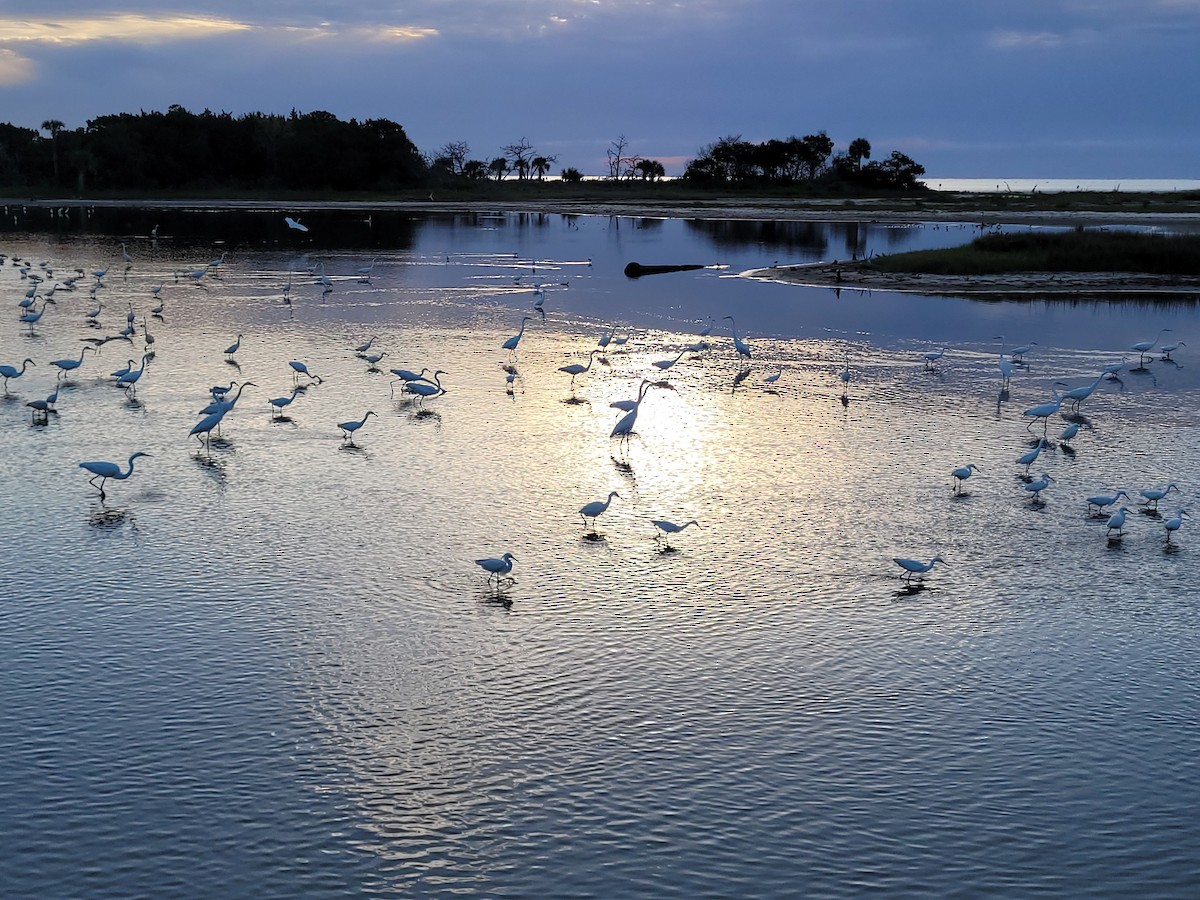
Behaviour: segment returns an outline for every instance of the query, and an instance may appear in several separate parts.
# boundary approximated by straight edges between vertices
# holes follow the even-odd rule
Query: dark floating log
[[[634,278],[646,275],[667,273],[694,270],[705,268],[705,266],[697,264],[673,265],[642,265],[636,262],[630,262],[624,269],[625,277]]]

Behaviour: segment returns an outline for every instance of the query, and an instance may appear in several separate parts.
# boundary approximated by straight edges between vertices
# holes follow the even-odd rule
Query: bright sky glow
[[[609,142],[624,134],[632,152],[664,161],[672,174],[711,141],[730,134],[756,141],[826,131],[841,150],[855,137],[867,137],[877,157],[899,149],[923,163],[933,177],[1200,177],[1200,119],[1187,113],[1200,105],[1200,0],[1015,0],[999,5],[946,0],[616,0],[379,0],[337,5],[326,0],[127,0],[118,11],[89,2],[17,0],[29,6],[0,12],[0,119],[30,128],[55,117],[74,129],[94,116],[182,106],[235,113],[326,110],[343,118],[389,118],[400,123],[423,151],[431,154],[448,141],[467,141],[475,158],[488,159],[522,136],[562,166],[601,174]]]

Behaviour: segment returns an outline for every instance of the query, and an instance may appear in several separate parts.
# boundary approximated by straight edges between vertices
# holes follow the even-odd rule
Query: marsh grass
[[[962,247],[880,256],[871,261],[870,267],[883,272],[915,272],[946,275],[987,275],[1022,272],[1132,272],[1163,275],[1200,276],[1200,235],[1169,235],[1140,232],[1077,229],[1070,232],[1028,232],[985,235]]]

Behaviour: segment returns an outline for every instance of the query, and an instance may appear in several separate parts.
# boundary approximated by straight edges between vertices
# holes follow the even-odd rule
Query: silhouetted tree
[[[577,169],[572,166],[561,171],[560,177],[563,182],[572,183],[580,183],[583,179],[583,174]]]
[[[659,161],[650,159],[641,159],[635,164],[635,168],[642,179],[650,181],[656,180],[665,176],[665,168]]]
[[[510,168],[508,159],[502,156],[494,158],[488,165],[488,168],[494,178],[498,181],[503,179],[508,173]]]
[[[533,153],[533,148],[526,138],[522,137],[519,141],[502,147],[503,156],[510,162],[511,171],[515,171],[519,180],[523,180],[528,177]]]
[[[551,165],[555,161],[555,157],[537,156],[531,160],[530,167],[533,174],[540,180],[549,172]]]
[[[860,169],[864,160],[871,158],[871,144],[864,138],[856,138],[850,142],[847,152],[848,156],[854,165],[856,169]]]
[[[63,122],[56,119],[49,119],[41,123],[41,129],[48,132],[51,137],[53,168],[53,174],[55,185],[59,182],[58,138],[58,134],[66,126]]]

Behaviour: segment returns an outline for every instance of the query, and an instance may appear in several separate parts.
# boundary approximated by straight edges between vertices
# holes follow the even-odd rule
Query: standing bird
[[[1077,422],[1070,422],[1063,430],[1060,434],[1059,439],[1061,444],[1066,447],[1071,440],[1076,437],[1080,429],[1080,424]]]
[[[1030,341],[1029,344],[1015,348],[1010,352],[1014,363],[1019,364],[1023,364],[1025,355],[1031,351],[1032,347],[1037,345],[1037,341]]]
[[[67,373],[76,370],[81,366],[84,354],[89,351],[95,351],[95,348],[91,346],[86,346],[82,348],[78,359],[65,359],[53,360],[50,364],[59,370],[58,377],[60,379],[64,377]]]
[[[1186,346],[1185,342],[1181,340],[1171,344],[1160,347],[1161,359],[1164,361],[1171,361],[1171,353],[1182,346]]]
[[[672,522],[667,520],[651,520],[656,529],[655,540],[663,539],[664,543],[664,547],[670,550],[669,535],[676,534],[694,524],[697,528],[701,527],[696,520],[691,520],[681,525]]]
[[[22,324],[28,324],[30,333],[32,335],[34,325],[42,318],[48,305],[52,304],[56,305],[56,301],[52,298],[44,299],[41,310],[36,311],[32,309],[20,317],[19,320]]]
[[[98,324],[98,318],[103,308],[103,304],[98,302],[95,308],[85,314],[85,320],[90,324]]]
[[[1172,490],[1179,492],[1178,488],[1174,483],[1170,483],[1163,489],[1150,489],[1139,491],[1140,495],[1144,498],[1143,504],[1156,511],[1158,501],[1164,498]]]
[[[1078,411],[1079,404],[1090,397],[1095,390],[1104,379],[1107,373],[1105,371],[1101,371],[1095,380],[1090,384],[1068,390],[1063,393],[1062,399],[1071,401],[1073,411]]]
[[[961,491],[962,483],[971,476],[974,472],[979,470],[976,464],[971,463],[953,470],[951,474],[954,481],[954,494],[958,495]]]
[[[347,446],[355,446],[353,440],[353,436],[366,422],[371,415],[377,415],[372,411],[368,411],[361,420],[338,423],[338,427],[343,431],[343,439]]]
[[[602,349],[606,348],[612,340],[615,335],[615,323],[611,328],[609,332],[600,336],[597,346]]]
[[[354,350],[355,354],[361,356],[369,350],[377,338],[373,335],[369,340],[357,346]]]
[[[690,348],[685,348],[673,359],[665,359],[652,362],[652,365],[660,370],[665,372],[671,368],[688,352]]]
[[[504,341],[501,348],[514,353],[523,335],[525,323],[532,319],[527,316],[522,318],[519,332],[513,336]]]
[[[109,479],[124,480],[130,477],[133,472],[135,459],[145,456],[150,456],[149,453],[139,451],[132,454],[129,458],[127,471],[122,472],[118,464],[105,461],[82,462],[78,465],[94,475],[88,483],[99,488],[100,499],[105,499],[104,483]],[[99,486],[95,484],[97,478],[101,479]]]
[[[1111,495],[1098,495],[1087,498],[1088,512],[1092,514],[1092,507],[1096,507],[1095,514],[1098,515],[1103,514],[1104,507],[1115,504],[1122,497],[1129,499],[1128,494],[1123,490],[1119,490]]]
[[[654,386],[653,382],[643,379],[637,399],[633,401],[614,401],[609,407],[625,410],[625,415],[619,419],[610,433],[610,437],[618,437],[623,441],[627,440],[632,433],[640,410],[640,405],[649,387]]]
[[[126,244],[123,242],[121,245],[121,254],[123,262],[125,263],[127,268],[133,265],[133,260],[129,253],[128,253]]]
[[[307,365],[303,362],[293,360],[288,363],[293,371],[293,377],[294,381],[301,375],[307,376],[310,380],[320,384],[324,380],[308,370]]]
[[[602,352],[598,349],[593,349],[589,354],[589,360],[586,365],[575,363],[560,367],[558,371],[571,375],[571,387],[574,391],[575,380],[576,376],[583,374],[589,371],[597,353]]]
[[[1116,512],[1111,515],[1107,521],[1107,527],[1106,536],[1111,536],[1113,530],[1117,531],[1119,538],[1123,533],[1123,529],[1126,519],[1126,515],[1128,511],[1127,507],[1121,506]]]
[[[416,396],[422,403],[425,398],[436,396],[445,392],[445,388],[440,384],[439,374],[449,374],[442,370],[436,370],[431,377],[431,380],[420,379],[404,382],[403,392]]]
[[[768,388],[773,389],[780,379],[782,374],[782,366],[780,366],[777,372],[767,376],[763,379],[763,383],[769,387]]]
[[[1013,361],[1005,358],[1004,345],[1004,336],[998,336],[993,339],[1001,342],[1001,348],[999,353],[998,366],[1000,372],[1002,376],[1002,386],[1008,386],[1010,382],[1014,367]]]
[[[291,404],[302,390],[302,386],[295,386],[290,396],[279,397],[268,400],[269,405],[272,407],[272,419],[277,416],[281,417],[285,407]]]
[[[1048,418],[1060,410],[1064,397],[1057,392],[1056,388],[1057,382],[1051,389],[1053,400],[1025,409],[1021,415],[1030,419],[1027,425],[1028,431],[1039,419],[1043,421],[1044,429],[1048,427]]]
[[[736,329],[736,324],[733,316],[726,316],[722,318],[731,320],[731,331],[736,351],[739,357],[750,360],[752,356],[751,349],[739,336]]]
[[[1040,495],[1041,491],[1045,490],[1054,479],[1044,472],[1040,477],[1041,478],[1024,485],[1025,489],[1033,494],[1033,499],[1036,503],[1041,501]]]
[[[939,556],[935,556],[927,564],[915,559],[905,558],[893,558],[894,563],[906,571],[905,579],[906,583],[911,583],[912,575],[926,573],[932,569],[936,563],[940,562],[946,564],[944,560]]]
[[[1181,528],[1184,516],[1190,518],[1190,516],[1186,509],[1181,509],[1177,511],[1176,517],[1166,520],[1164,524],[1166,532],[1166,543],[1171,545],[1173,534]]]
[[[4,394],[8,396],[8,383],[9,379],[21,377],[29,365],[36,365],[32,359],[26,358],[19,369],[13,366],[7,365],[0,365],[0,375],[3,379],[3,386]]]
[[[235,342],[225,349],[226,360],[230,362],[234,361],[233,357],[239,351],[243,335],[239,333]]]
[[[518,559],[511,552],[505,552],[501,558],[487,558],[474,560],[476,564],[488,572],[488,582],[494,577],[499,582],[502,576],[508,576],[512,569],[512,563]]]
[[[1152,340],[1144,341],[1132,345],[1130,349],[1139,353],[1139,366],[1145,366],[1146,357],[1161,338],[1163,334],[1171,332],[1172,328],[1163,328],[1159,332]]]
[[[1023,454],[1016,460],[1017,464],[1025,466],[1025,471],[1028,472],[1031,465],[1039,456],[1042,450],[1050,446],[1049,442],[1044,438],[1039,440],[1036,446],[1032,449]]]
[[[594,501],[584,505],[579,511],[584,522],[585,532],[588,524],[588,518],[592,520],[592,533],[595,533],[596,521],[599,516],[606,512],[610,505],[613,498],[621,499],[616,491],[611,491],[605,501]]]
[[[934,368],[934,364],[944,356],[946,349],[944,348],[937,351],[929,351],[922,354],[922,357],[926,368],[930,369]]]
[[[147,361],[151,358],[151,354],[144,354],[139,369],[130,371],[121,376],[117,380],[117,385],[123,387],[128,395],[136,394],[136,385],[145,370]]]

